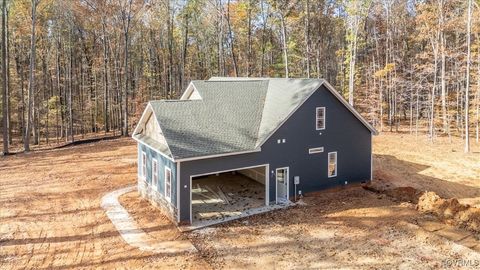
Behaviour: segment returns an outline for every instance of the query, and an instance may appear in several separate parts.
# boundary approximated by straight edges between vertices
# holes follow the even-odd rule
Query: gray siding
[[[229,170],[244,167],[266,164],[270,164],[269,181],[270,189],[269,196],[271,201],[275,201],[275,168],[289,167],[290,196],[294,196],[293,177],[300,176],[300,183],[297,187],[303,194],[341,185],[346,181],[350,183],[357,183],[371,179],[371,132],[342,104],[322,85],[273,135],[264,144],[260,152],[183,162],[180,165],[181,170],[180,185],[180,221],[186,221],[190,220],[190,175],[203,174],[216,171]],[[326,130],[317,131],[315,125],[315,107],[326,107]],[[337,177],[327,178],[327,160],[328,152],[337,152]],[[324,153],[309,154],[307,149],[324,146]],[[286,139],[285,143],[277,143],[277,139]]]
[[[152,160],[153,158],[157,159],[158,163],[158,175],[159,179],[158,186],[156,191],[162,195],[166,194],[165,193],[165,167],[170,168],[172,173],[171,179],[172,183],[172,193],[171,204],[176,207],[177,205],[177,172],[176,163],[171,161],[145,145],[141,143],[138,143],[138,176],[141,177],[142,163],[142,151],[146,152],[147,160],[146,169],[147,173],[146,177],[146,181],[151,188],[152,176]]]

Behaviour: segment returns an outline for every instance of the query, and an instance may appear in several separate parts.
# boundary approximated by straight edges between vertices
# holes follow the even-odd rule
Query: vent
[[[310,148],[309,150],[309,154],[313,154],[320,153],[324,152],[324,147],[319,147],[315,148]]]

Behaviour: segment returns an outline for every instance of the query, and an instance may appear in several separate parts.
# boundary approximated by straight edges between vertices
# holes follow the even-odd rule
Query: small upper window
[[[316,130],[321,130],[325,129],[325,116],[326,112],[325,111],[325,107],[317,107],[316,110]]]
[[[147,160],[146,153],[144,152],[142,152],[142,166],[141,175],[142,177],[146,177],[146,171],[147,163],[146,165]]]
[[[329,152],[328,155],[328,177],[333,177],[337,176],[337,152]]]
[[[155,191],[158,185],[158,163],[156,159],[152,159],[152,185]]]
[[[170,202],[171,196],[171,170],[169,168],[165,167],[165,196]]]

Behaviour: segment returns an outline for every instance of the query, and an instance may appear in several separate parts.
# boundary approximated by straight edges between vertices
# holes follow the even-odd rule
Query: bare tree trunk
[[[73,31],[71,28],[70,37],[70,44],[69,52],[70,50],[69,69],[69,83],[68,102],[69,124],[69,128],[70,142],[74,142],[73,118],[72,99],[73,78],[73,41],[72,39]]]
[[[8,112],[7,114],[8,118],[7,118],[9,137],[9,143],[13,145],[13,131],[11,118],[12,116],[11,104],[10,100],[11,90],[11,84],[10,63],[10,38],[9,17],[9,11],[7,8],[5,12],[6,14],[6,47],[6,63],[7,91],[7,108]]]
[[[264,9],[265,4],[264,0],[262,0],[261,3],[261,10],[263,25],[262,24],[263,30],[262,28],[261,45],[261,49],[262,53],[261,58],[261,69],[260,76],[263,77],[265,73],[265,60],[266,40],[266,32],[268,15],[264,15],[269,13],[268,10],[265,13]]]
[[[20,54],[23,54],[17,50],[19,45],[16,46],[15,47],[15,61],[16,71],[19,77],[20,81],[20,93],[19,108],[20,112],[18,114],[18,121],[20,124],[21,142],[23,143],[25,139],[25,127],[26,129],[25,120],[25,96],[24,92],[25,80],[25,75],[23,67],[24,62],[20,59]]]
[[[127,137],[129,136],[128,133],[128,100],[129,86],[130,82],[129,77],[128,63],[129,59],[129,34],[131,18],[131,14],[132,0],[129,0],[127,5],[128,10],[124,10],[122,15],[124,32],[124,40],[125,44],[124,51],[124,72],[125,76],[124,105],[124,126],[123,135]]]
[[[471,54],[471,37],[472,5],[472,0],[468,0],[467,21],[467,36],[466,34],[467,41],[467,65],[466,76],[465,99],[465,147],[464,151],[467,153],[470,152],[469,129],[469,99],[470,77]]]
[[[430,130],[429,134],[430,136],[430,140],[433,141],[434,139],[435,123],[434,119],[435,113],[434,114],[435,108],[435,94],[437,79],[438,56],[438,43],[436,46],[433,38],[431,38],[431,44],[434,55],[434,67],[433,71],[434,73],[433,80],[433,84],[432,88],[431,93],[430,120]]]
[[[8,98],[9,100],[7,85],[7,78],[6,47],[6,0],[2,0],[2,47],[1,45],[2,50],[2,82],[3,98],[2,96],[3,111],[2,115],[3,119],[3,153],[4,155],[8,154],[9,150],[9,136],[8,119],[9,115],[8,108]]]
[[[283,54],[285,69],[285,78],[289,78],[289,70],[288,57],[287,38],[286,30],[285,19],[284,15],[281,12],[280,17],[281,22],[282,40]]]
[[[305,57],[306,65],[307,78],[310,78],[311,74],[310,73],[310,5],[309,0],[306,0],[306,9],[305,33],[305,37],[306,53]]]
[[[185,85],[185,75],[186,61],[188,49],[188,45],[189,27],[189,20],[190,16],[191,15],[187,14],[185,16],[185,24],[184,39],[182,55],[182,69],[180,73],[180,86],[183,90],[183,88]]]
[[[444,5],[443,0],[439,0],[440,22],[440,42],[441,50],[440,48],[441,56],[441,62],[442,60],[441,69],[441,95],[442,111],[443,129],[443,133],[448,133],[448,124],[447,120],[448,118],[447,114],[446,95],[446,82],[445,75],[446,59],[445,46],[444,19],[444,9],[443,11]]]
[[[247,77],[250,77],[252,74],[252,26],[252,2],[253,1],[249,0],[248,5],[248,28],[247,47]]]
[[[477,84],[476,103],[476,141],[477,145],[479,143],[480,129],[480,47],[478,48],[477,61]]]
[[[29,80],[28,103],[28,109],[27,122],[27,126],[25,134],[24,147],[25,152],[30,152],[30,139],[32,127],[33,115],[33,105],[35,86],[35,63],[36,45],[35,41],[36,41],[35,33],[36,13],[36,7],[39,0],[31,0],[32,21],[31,28],[31,37],[30,60],[30,76]]]
[[[227,5],[227,23],[229,34],[230,47],[231,51],[232,59],[234,70],[234,76],[237,77],[238,77],[239,72],[238,71],[237,61],[235,51],[234,44],[234,39],[233,32],[231,27],[230,16],[230,0],[228,0]]]
[[[109,123],[109,101],[108,80],[108,56],[106,28],[106,22],[104,16],[102,19],[103,41],[103,52],[104,62],[103,60],[104,68],[103,67],[104,75],[104,117],[105,133],[109,132],[110,128]]]

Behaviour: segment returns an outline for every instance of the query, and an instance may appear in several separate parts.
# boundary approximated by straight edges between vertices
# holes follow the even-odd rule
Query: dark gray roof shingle
[[[316,90],[325,82],[320,79],[241,78],[224,78],[214,77],[207,81],[192,81],[192,85],[199,93],[202,99],[188,100],[169,100],[153,101],[149,103],[156,117],[168,145],[168,149],[158,149],[175,159],[180,159],[257,150],[280,125]],[[356,115],[363,122],[364,120],[351,108]]]

